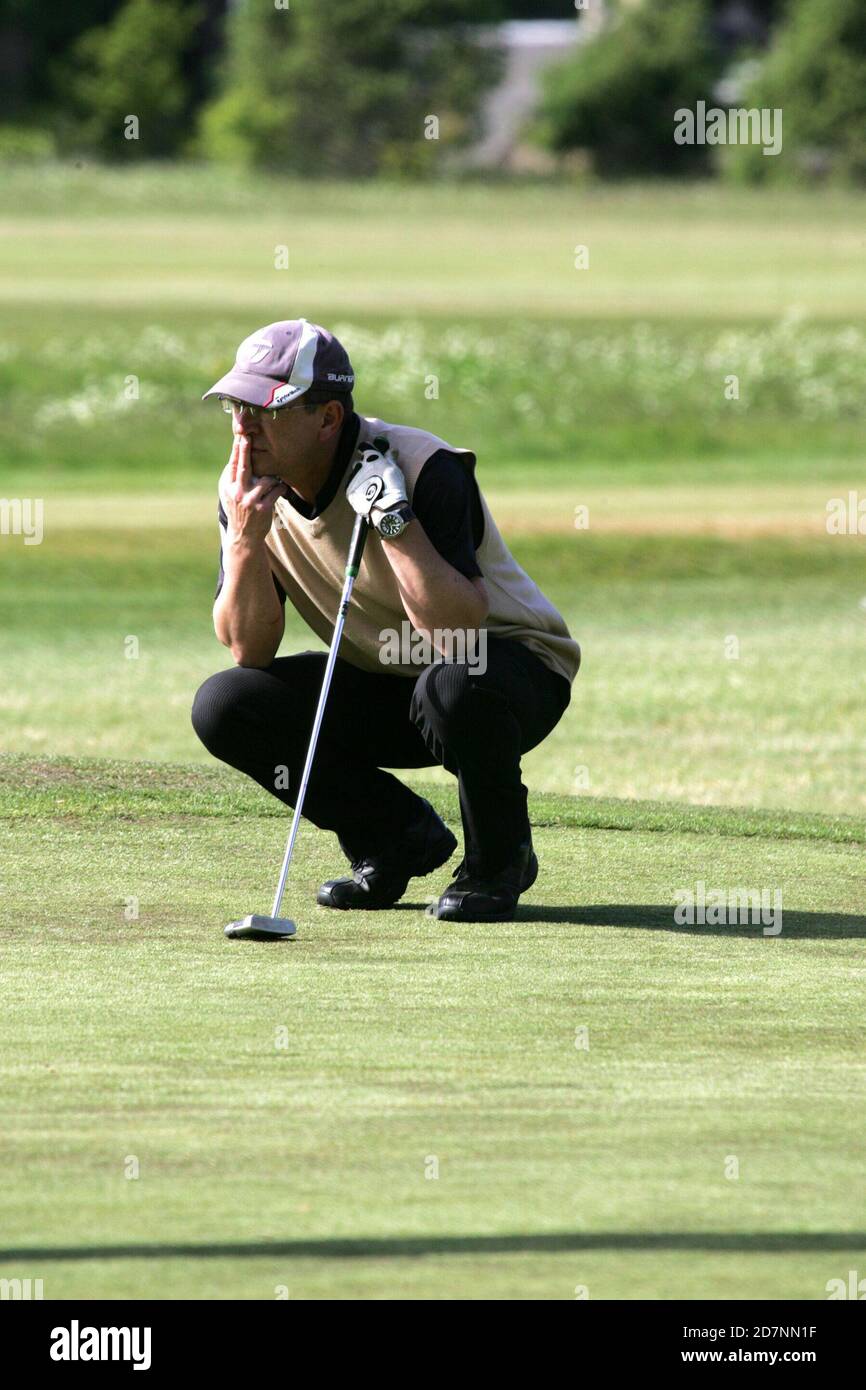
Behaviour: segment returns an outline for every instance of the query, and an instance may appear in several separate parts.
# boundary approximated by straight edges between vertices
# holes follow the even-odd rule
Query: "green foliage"
[[[289,9],[276,9],[270,0],[246,0],[230,15],[222,92],[202,113],[198,149],[209,159],[251,167],[291,170],[306,175],[325,174],[424,173],[433,168],[443,147],[461,143],[472,134],[472,119],[481,92],[497,71],[495,55],[479,52],[458,23],[436,30],[425,27],[438,20],[474,17],[471,0],[452,0],[435,15],[423,0],[331,0],[326,7],[309,0],[296,0]],[[433,114],[439,121],[438,139],[425,138],[425,119]]]
[[[54,144],[51,134],[44,129],[13,125],[2,125],[0,129],[0,160],[4,163],[38,163],[50,159],[54,152]]]
[[[706,164],[706,148],[674,145],[674,111],[707,97],[720,63],[709,36],[706,6],[702,0],[667,0],[664,5],[646,4],[616,17],[595,41],[579,46],[570,58],[547,73],[536,132],[544,145],[558,153],[578,149],[591,153],[595,170],[602,176],[697,171]]]
[[[730,177],[744,181],[793,180],[819,175],[857,184],[866,183],[866,11],[861,0],[836,0],[825,6],[809,0],[794,0],[779,39],[741,104],[747,107],[783,109],[783,150],[778,156],[766,157],[759,146],[730,146],[721,161]]]
[[[188,114],[188,88],[183,72],[183,59],[198,20],[197,9],[168,0],[129,0],[108,25],[88,31],[75,43],[70,60],[57,75],[57,84],[69,102],[68,115],[61,132],[64,145],[88,149],[109,159],[159,157],[172,153],[186,133]],[[132,138],[126,133],[129,116],[138,118],[137,136]]]
[[[79,36],[95,26],[106,23],[120,7],[121,0],[75,0],[75,4],[37,4],[30,0],[0,0],[0,110],[4,120],[43,118],[49,114],[46,107],[52,96],[50,74],[54,62],[61,56],[65,59],[71,46]]]

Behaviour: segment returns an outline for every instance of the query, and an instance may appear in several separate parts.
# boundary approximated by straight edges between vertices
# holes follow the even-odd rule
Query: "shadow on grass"
[[[760,923],[734,923],[730,925],[704,924],[679,924],[674,921],[674,905],[642,904],[556,905],[551,906],[520,904],[514,922],[503,926],[518,926],[527,922],[548,923],[565,922],[570,924],[657,929],[699,935],[761,935],[764,929]],[[780,937],[846,938],[866,936],[866,916],[841,913],[786,910],[783,906]]]
[[[631,1233],[602,1231],[477,1236],[305,1239],[287,1241],[186,1244],[138,1244],[83,1247],[25,1247],[0,1249],[0,1263],[25,1260],[80,1261],[103,1259],[263,1257],[300,1258],[365,1258],[600,1251],[779,1253],[861,1252],[866,1249],[866,1232],[700,1233]]]
[[[763,935],[762,923],[703,924],[679,924],[674,921],[674,905],[644,904],[540,905],[520,903],[514,920],[493,924],[504,930],[530,923],[568,923],[577,925],[627,927],[664,930],[699,935]],[[829,939],[866,936],[866,916],[841,913],[786,910],[783,905],[780,937],[815,937]],[[425,910],[427,904],[401,901],[396,910]],[[452,925],[443,921],[442,927]]]

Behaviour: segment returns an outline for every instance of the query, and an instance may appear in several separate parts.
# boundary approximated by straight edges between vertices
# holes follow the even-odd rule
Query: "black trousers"
[[[338,657],[304,805],[304,815],[320,828],[334,831],[351,862],[398,843],[404,826],[418,815],[420,798],[383,767],[417,768],[441,765],[457,776],[466,860],[471,870],[493,874],[506,865],[529,834],[527,790],[521,779],[521,755],[541,742],[556,725],[570,702],[571,686],[522,644],[488,635],[486,670],[482,673],[466,663],[440,662],[423,668],[417,678],[361,670]],[[193,727],[211,754],[248,775],[289,806],[295,804],[326,662],[326,652],[307,652],[277,659],[266,669],[236,667],[214,674],[198,689],[192,712]]]

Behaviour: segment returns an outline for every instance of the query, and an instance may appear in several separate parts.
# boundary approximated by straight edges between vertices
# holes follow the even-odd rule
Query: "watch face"
[[[395,537],[400,535],[405,528],[405,522],[400,516],[392,513],[385,513],[380,520],[379,527],[380,534],[386,537]]]

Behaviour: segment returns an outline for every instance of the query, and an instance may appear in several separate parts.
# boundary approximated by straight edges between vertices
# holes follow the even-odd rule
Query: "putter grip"
[[[346,576],[357,577],[367,537],[369,526],[367,519],[359,514],[355,519],[346,571]]]

